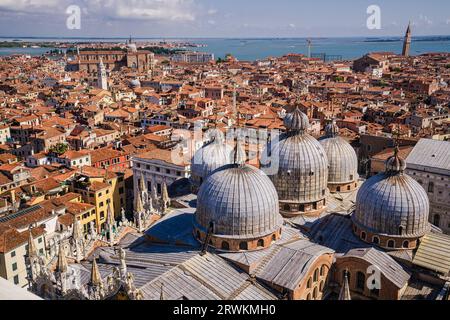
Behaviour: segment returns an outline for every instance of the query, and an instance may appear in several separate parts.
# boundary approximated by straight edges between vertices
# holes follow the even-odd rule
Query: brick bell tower
[[[405,36],[403,46],[402,56],[409,57],[410,53],[411,39],[411,23],[409,23],[408,26]]]

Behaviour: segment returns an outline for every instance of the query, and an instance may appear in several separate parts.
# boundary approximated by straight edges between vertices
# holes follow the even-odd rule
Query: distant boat
[[[40,46],[39,46],[33,45],[35,46],[31,46],[31,48],[40,48]]]

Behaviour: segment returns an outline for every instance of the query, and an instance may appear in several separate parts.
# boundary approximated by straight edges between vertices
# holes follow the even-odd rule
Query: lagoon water
[[[204,47],[188,49],[193,50],[203,51],[215,53],[216,58],[225,56],[226,54],[231,53],[240,60],[253,60],[262,59],[272,56],[280,56],[290,53],[298,53],[307,54],[306,38],[263,38],[241,39],[197,38],[195,39],[165,39],[165,41],[181,41],[207,45]],[[337,56],[343,59],[355,59],[369,52],[382,51],[389,51],[401,54],[403,38],[397,37],[373,38],[312,38],[312,54],[325,54],[329,56]],[[413,37],[411,52],[412,55],[417,55],[429,52],[450,52],[450,36],[429,36],[425,37]],[[20,40],[30,42],[48,42],[52,41],[63,42],[124,42],[128,39],[121,39],[117,38],[113,39],[100,39],[44,38],[39,39],[35,38],[17,38]],[[52,49],[53,48],[19,48],[0,48],[0,55],[23,54],[36,55],[40,55]],[[162,40],[154,38],[136,38],[135,42]],[[10,41],[13,39],[0,38],[0,41]]]

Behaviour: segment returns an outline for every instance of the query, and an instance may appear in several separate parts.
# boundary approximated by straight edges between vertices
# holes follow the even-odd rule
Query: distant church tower
[[[410,53],[411,39],[411,25],[409,22],[405,37],[403,47],[402,55],[406,57],[409,57]]]
[[[100,62],[98,68],[98,86],[99,88],[104,90],[108,90],[107,77],[106,69],[101,58],[100,57]]]

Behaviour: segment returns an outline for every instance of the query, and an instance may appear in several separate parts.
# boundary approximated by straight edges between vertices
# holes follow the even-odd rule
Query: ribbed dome
[[[320,143],[314,138],[301,130],[293,130],[281,135],[278,143],[269,148],[269,156],[267,150],[263,154],[261,161],[263,167],[272,172],[278,168],[277,172],[269,176],[277,190],[279,198],[281,203],[306,204],[313,204],[324,199],[326,195],[328,176],[328,160],[325,151]],[[287,117],[297,120],[289,120],[293,123],[298,123],[300,117],[302,123],[308,122],[307,117],[297,109]],[[298,128],[303,126],[302,125],[296,125],[292,127]]]
[[[310,123],[308,117],[296,107],[293,112],[287,114],[284,119],[284,124],[288,132],[294,131],[298,132],[302,132],[306,131],[309,127]]]
[[[203,184],[198,194],[195,222],[199,228],[206,231],[211,221],[214,221],[214,235],[222,238],[237,239],[248,239],[266,236],[281,228],[283,219],[279,214],[278,196],[274,187],[270,180],[260,169],[247,165],[228,165],[212,173]]]
[[[402,172],[405,168],[403,159],[396,155],[386,160],[386,172],[377,175],[369,179],[363,184],[358,193],[356,201],[356,208],[353,218],[354,223],[361,228],[373,233],[395,237],[418,237],[422,236],[429,230],[430,226],[428,221],[429,215],[429,200],[425,191],[419,183],[409,176]]]
[[[331,138],[331,137],[335,137],[339,135],[339,132],[340,130],[335,121],[330,122],[325,128],[325,136]]]
[[[327,155],[329,172],[328,177],[328,184],[344,184],[353,182],[358,179],[358,162],[356,153],[350,144],[344,139],[337,135],[335,130],[331,124],[329,128],[334,135],[329,135],[319,140]]]
[[[231,155],[232,155],[233,148],[222,141],[219,136],[218,140],[213,140],[213,141],[199,149],[195,154],[191,162],[191,170],[192,182],[199,187],[202,182],[215,170],[225,165],[232,163]]]

